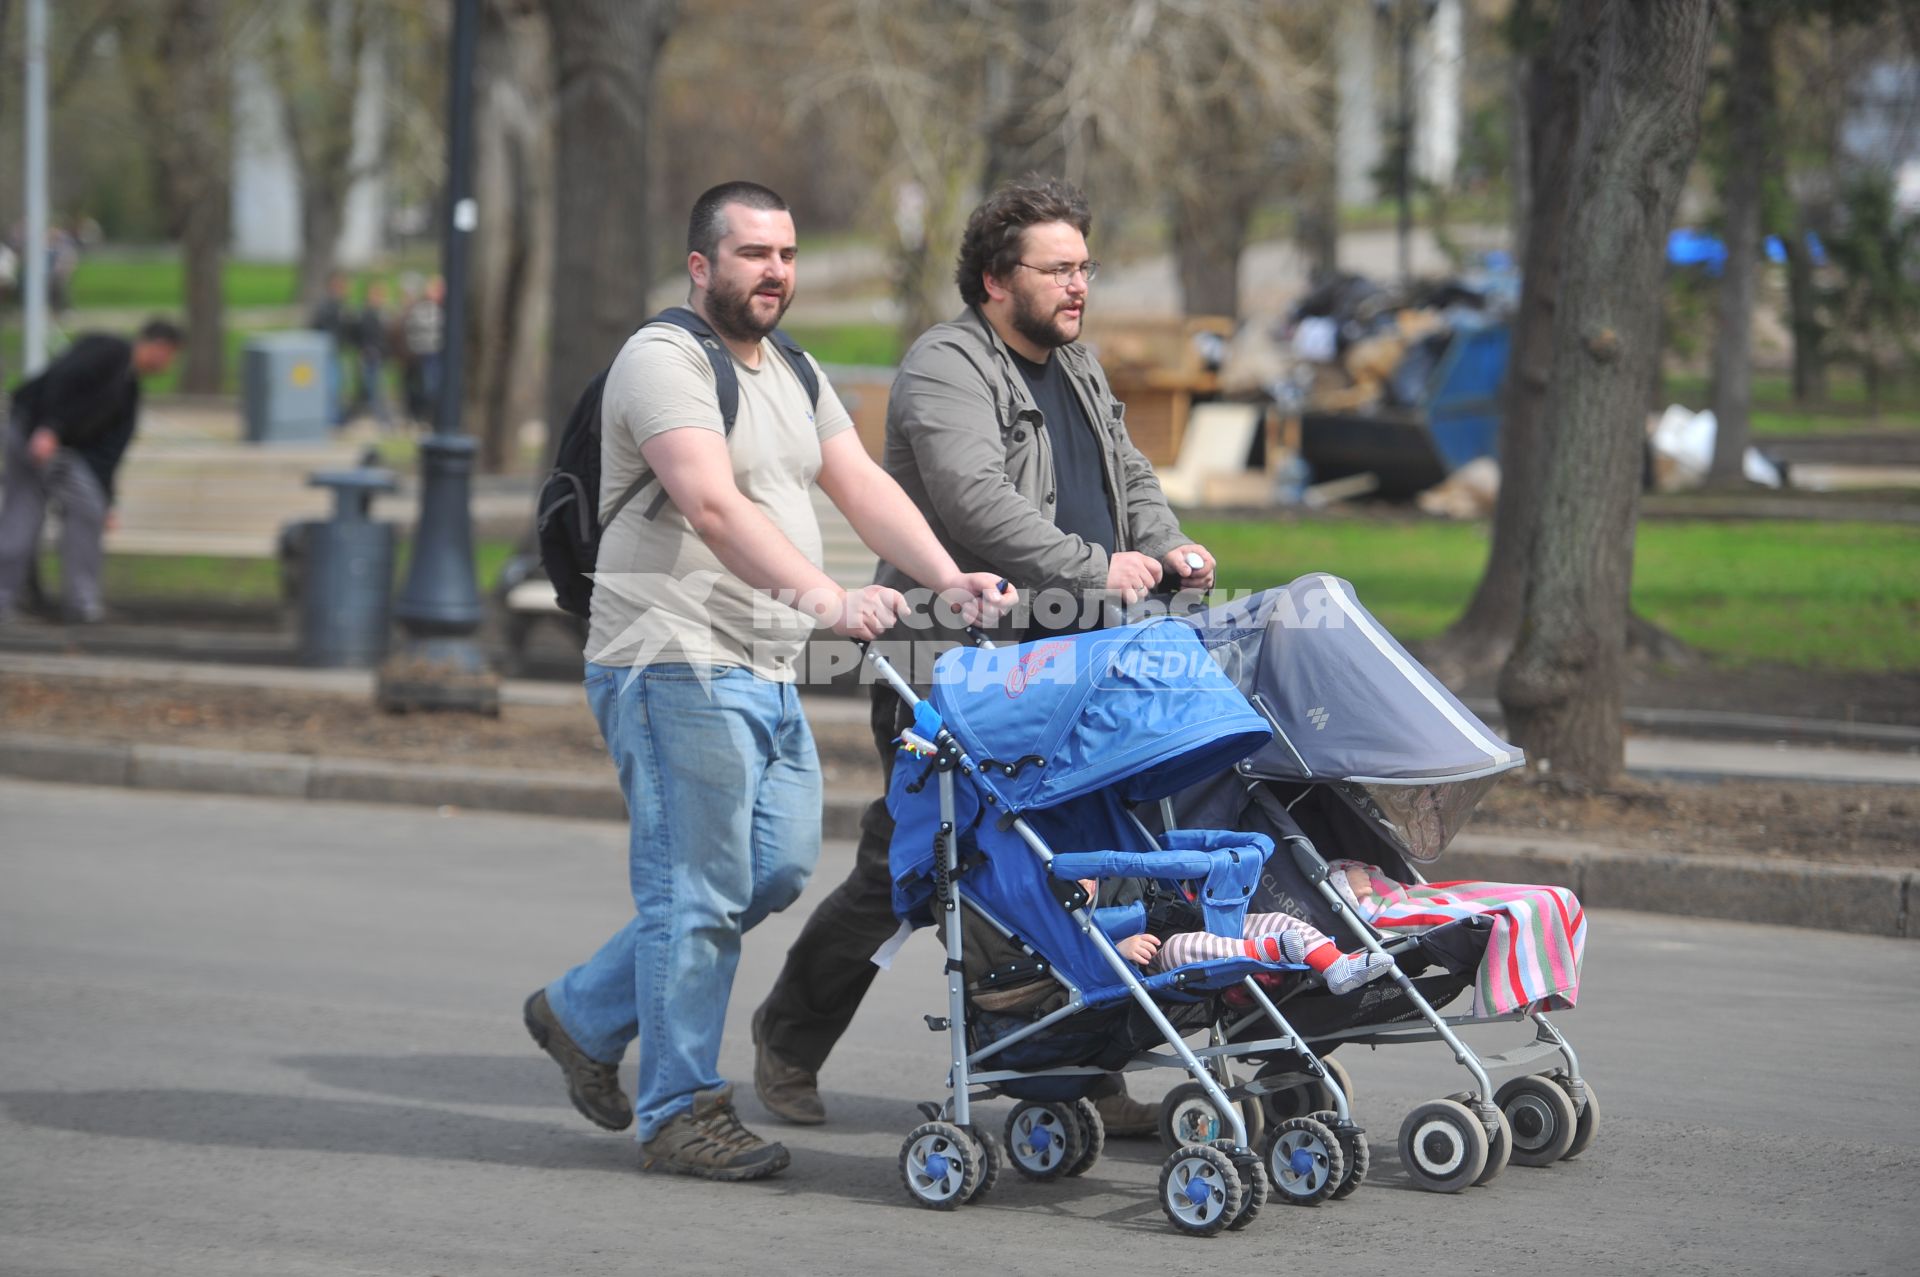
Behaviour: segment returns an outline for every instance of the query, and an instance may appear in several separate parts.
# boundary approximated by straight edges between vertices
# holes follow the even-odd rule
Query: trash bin
[[[300,653],[304,664],[323,667],[374,667],[387,652],[396,538],[395,524],[370,520],[369,509],[373,495],[395,490],[397,477],[390,471],[373,467],[312,473],[308,484],[333,489],[337,503],[332,519],[295,525],[303,562],[299,606]]]
[[[325,441],[333,424],[329,388],[330,368],[335,356],[331,336],[317,331],[272,333],[249,339],[243,351],[242,394],[247,441],[257,443],[283,443]]]

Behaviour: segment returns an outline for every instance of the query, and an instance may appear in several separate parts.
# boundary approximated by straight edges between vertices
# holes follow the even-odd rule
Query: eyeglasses
[[[1069,287],[1076,276],[1082,277],[1089,286],[1096,278],[1100,269],[1100,263],[1096,260],[1089,260],[1082,263],[1049,267],[1039,267],[1021,261],[1015,264],[1050,277],[1062,289]]]

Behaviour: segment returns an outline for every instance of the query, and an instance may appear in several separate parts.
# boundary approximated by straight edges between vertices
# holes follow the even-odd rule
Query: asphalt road
[[[918,1017],[945,1005],[935,945],[920,937],[881,980],[825,1077],[830,1126],[779,1129],[746,1094],[743,1117],[788,1139],[795,1166],[775,1182],[726,1186],[637,1174],[630,1139],[585,1125],[518,1023],[524,993],[594,948],[625,911],[624,831],[608,824],[0,783],[0,1271],[7,1274],[626,1273],[1177,1272],[1202,1267],[1248,1272],[1913,1273],[1920,1248],[1920,944],[1606,911],[1593,916],[1582,1005],[1561,1017],[1604,1101],[1604,1128],[1585,1157],[1542,1170],[1513,1167],[1492,1185],[1447,1198],[1412,1190],[1391,1147],[1401,1118],[1412,1105],[1460,1088],[1462,1075],[1436,1045],[1344,1054],[1375,1146],[1374,1177],[1350,1200],[1307,1210],[1273,1206],[1246,1232],[1203,1241],[1173,1235],[1156,1205],[1157,1145],[1119,1142],[1083,1180],[1035,1186],[1008,1175],[982,1204],[939,1215],[907,1203],[894,1164],[916,1100],[935,1094],[943,1056]],[[746,1020],[811,900],[837,880],[851,849],[837,845],[806,902],[749,938],[723,1059],[735,1078],[750,1075]],[[1512,1041],[1510,1030],[1481,1033],[1490,1049]]]

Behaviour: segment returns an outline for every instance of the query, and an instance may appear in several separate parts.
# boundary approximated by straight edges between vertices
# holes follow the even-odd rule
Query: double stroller
[[[1005,1163],[1034,1181],[1083,1174],[1097,1161],[1105,1136],[1089,1093],[1109,1072],[1178,1067],[1209,1120],[1187,1123],[1159,1173],[1159,1203],[1176,1230],[1202,1236],[1247,1226],[1273,1194],[1306,1204],[1351,1193],[1363,1180],[1367,1150],[1342,1088],[1269,993],[1276,984],[1316,987],[1320,979],[1305,966],[1250,956],[1205,960],[1146,975],[1123,957],[1114,942],[1142,931],[1161,905],[1183,909],[1213,933],[1237,937],[1275,844],[1261,833],[1179,828],[1156,835],[1133,813],[1225,772],[1271,739],[1272,729],[1209,655],[1196,628],[1177,618],[1007,647],[959,647],[940,656],[925,701],[877,654],[869,659],[913,708],[913,726],[902,735],[888,800],[897,828],[889,850],[896,912],[908,926],[940,925],[947,953],[948,1015],[926,1019],[949,1043],[948,1097],[905,1137],[898,1162],[906,1192],[922,1206],[950,1210],[989,1192]],[[1219,1079],[1277,1057],[1325,1096],[1325,1107],[1271,1124],[1259,1146]],[[996,1095],[1015,1099],[1001,1142],[975,1118],[974,1103]],[[1122,888],[1147,883],[1146,898],[1100,905],[1081,884],[1087,879]],[[1240,1033],[1227,1032],[1238,1001]]]
[[[1369,864],[1394,883],[1424,885],[1420,867],[1436,861],[1498,775],[1523,763],[1521,751],[1499,739],[1398,644],[1337,577],[1316,574],[1191,618],[1208,650],[1274,730],[1269,740],[1225,771],[1176,795],[1165,819],[1263,834],[1282,848],[1265,869],[1250,907],[1299,916],[1349,948],[1356,943],[1394,957],[1392,976],[1337,998],[1323,989],[1294,987],[1276,998],[1291,1027],[1322,1055],[1348,1042],[1390,1046],[1442,1040],[1471,1079],[1469,1090],[1414,1108],[1398,1134],[1401,1160],[1415,1185],[1442,1193],[1489,1181],[1511,1161],[1540,1167],[1585,1151],[1596,1134],[1600,1107],[1570,1044],[1544,1012],[1572,1004],[1585,921],[1571,895],[1552,888],[1498,888],[1504,909],[1437,916],[1416,933],[1383,928],[1355,906],[1321,852]],[[1323,1107],[1328,1093],[1303,1055],[1269,1057],[1252,1080],[1227,1092],[1248,1113],[1279,1119]],[[1529,1021],[1534,1039],[1498,1055],[1479,1057],[1454,1032],[1463,1025]],[[1257,1009],[1226,1026],[1228,1040],[1259,1040],[1272,1026]],[[1494,1090],[1488,1072],[1518,1066],[1526,1070]],[[1323,1064],[1351,1095],[1347,1073],[1330,1057]],[[1445,1017],[1438,1010],[1470,994],[1467,1012]],[[1559,1067],[1534,1072],[1543,1059]]]

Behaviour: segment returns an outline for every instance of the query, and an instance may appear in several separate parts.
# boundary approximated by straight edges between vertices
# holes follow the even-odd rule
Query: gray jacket
[[[1056,498],[1054,456],[1040,412],[1006,346],[975,307],[927,332],[906,352],[890,394],[882,465],[900,483],[963,571],[996,571],[1024,591],[1052,588],[1099,590],[1107,585],[1108,551],[1056,527],[1052,510]],[[1077,342],[1055,350],[1098,438],[1116,533],[1116,548],[1159,558],[1186,541],[1146,458],[1134,447],[1125,429],[1124,406],[1116,400],[1096,359]],[[877,581],[903,591],[915,584],[891,566],[882,562]]]

